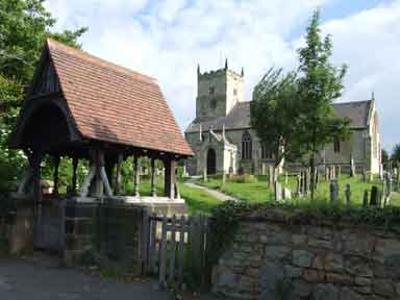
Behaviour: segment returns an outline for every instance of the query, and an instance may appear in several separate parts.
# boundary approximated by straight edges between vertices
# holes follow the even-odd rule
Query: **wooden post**
[[[180,219],[180,228],[179,237],[178,256],[178,284],[179,288],[182,288],[183,282],[184,261],[185,256],[184,253],[184,245],[185,235],[186,219],[184,215],[182,215]]]
[[[175,195],[175,182],[176,172],[175,174],[176,168],[176,161],[171,158],[166,158],[164,161],[165,172],[164,181],[164,195],[170,199],[174,199]]]
[[[77,184],[77,173],[78,163],[79,161],[77,156],[73,156],[72,161],[72,169],[73,167],[72,174],[72,190],[73,194],[76,194]]]
[[[177,242],[176,244],[177,219],[175,215],[173,215],[171,223],[171,245],[169,261],[169,274],[168,279],[170,283],[174,283],[175,275],[175,268],[176,252],[176,248]]]
[[[41,150],[34,150],[31,156],[29,157],[30,163],[32,170],[32,181],[33,187],[34,197],[36,204],[40,204],[42,199],[41,187],[40,184],[41,176],[40,165],[42,160],[43,154]]]
[[[134,156],[133,165],[134,163],[133,169],[134,167],[134,195],[135,197],[139,197],[140,196],[139,187],[140,176],[139,171],[139,165],[138,154],[135,154]]]
[[[346,200],[346,205],[349,206],[351,201],[351,189],[350,184],[346,184],[345,192]]]
[[[119,195],[121,191],[121,170],[123,158],[123,156],[122,154],[118,154],[118,157],[116,171],[114,187],[114,193],[117,195]]]
[[[53,175],[54,187],[53,193],[54,195],[58,195],[59,177],[59,172],[60,158],[57,154],[57,156],[54,156],[54,171]]]
[[[159,275],[159,283],[161,287],[165,287],[166,283],[166,258],[167,234],[167,216],[164,215],[162,219],[162,227],[160,251],[160,259],[159,266],[160,264]]]
[[[274,188],[275,200],[276,202],[280,202],[282,197],[282,193],[280,183],[277,181],[275,181]]]
[[[155,158],[153,157],[151,157],[151,195],[152,197],[156,197],[156,193],[155,178],[155,162]]]

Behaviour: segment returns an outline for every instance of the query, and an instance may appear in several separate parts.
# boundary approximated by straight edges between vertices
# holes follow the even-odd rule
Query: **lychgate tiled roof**
[[[184,155],[192,155],[192,151],[183,137],[170,109],[167,104],[155,79],[113,64],[84,52],[64,45],[49,39],[47,43],[50,58],[54,65],[61,87],[62,92],[78,128],[83,137],[91,139],[151,149]]]
[[[225,125],[225,129],[229,130],[251,128],[250,119],[250,109],[251,101],[247,102],[241,102],[237,103],[226,117],[219,117],[208,120],[200,121],[195,120],[186,128],[185,133],[199,132],[201,123],[202,130],[209,130],[210,128],[218,130],[222,129],[223,125]],[[350,128],[364,128],[368,126],[368,120],[370,108],[372,100],[367,100],[365,101],[360,101],[340,103],[335,103],[333,106],[338,116],[342,117],[346,117],[350,119]]]

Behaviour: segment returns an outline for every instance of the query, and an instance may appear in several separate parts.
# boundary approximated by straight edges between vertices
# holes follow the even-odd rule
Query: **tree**
[[[332,142],[336,139],[345,139],[348,135],[348,126],[349,120],[337,117],[334,113],[332,107],[333,101],[341,96],[344,87],[342,82],[346,72],[346,66],[344,65],[338,69],[332,65],[329,60],[332,53],[332,41],[329,35],[324,38],[321,38],[319,13],[317,10],[313,15],[309,26],[306,31],[305,46],[298,50],[299,56],[298,102],[301,113],[298,126],[301,133],[297,135],[298,145],[302,145],[307,155],[311,172],[311,199],[314,200],[316,156],[322,150],[325,145]]]
[[[397,164],[400,162],[400,144],[396,144],[393,149],[391,156],[391,160]]]
[[[387,166],[388,163],[390,159],[389,160],[389,155],[387,151],[386,150],[382,148],[381,153],[381,157],[383,166]]]
[[[24,95],[24,90],[29,84],[40,56],[44,42],[47,37],[52,37],[60,41],[76,47],[80,47],[77,40],[87,29],[83,28],[73,31],[53,32],[52,29],[56,22],[46,10],[43,5],[43,1],[39,0],[0,0],[0,183],[9,183],[7,187],[14,182],[21,173],[21,169],[25,164],[25,158],[21,151],[13,151],[8,149],[7,141],[10,133],[15,123]],[[7,188],[0,185],[0,191]]]
[[[276,169],[281,164],[284,159],[290,156],[299,156],[300,148],[295,144],[297,127],[296,122],[298,118],[298,106],[296,100],[297,89],[296,76],[294,72],[282,75],[282,69],[276,70],[270,69],[256,86],[253,91],[253,100],[251,104],[251,124],[260,140],[261,144],[268,149],[270,153],[273,153],[274,163],[274,173],[276,177]]]

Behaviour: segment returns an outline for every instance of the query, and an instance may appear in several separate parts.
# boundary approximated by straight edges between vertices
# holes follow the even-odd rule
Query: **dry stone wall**
[[[388,230],[356,226],[351,224],[323,222],[315,225],[305,224],[288,224],[280,218],[270,217],[262,220],[251,218],[242,220],[233,242],[228,251],[220,258],[219,263],[213,270],[213,292],[231,299],[400,299],[400,233],[394,229]]]

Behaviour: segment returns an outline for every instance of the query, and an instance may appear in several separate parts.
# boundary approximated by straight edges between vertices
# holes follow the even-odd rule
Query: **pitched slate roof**
[[[183,136],[164,97],[156,80],[150,77],[111,63],[79,50],[67,46],[53,40],[49,39],[46,45],[60,83],[61,89],[79,131],[84,138],[168,152],[183,155],[193,155],[192,151]]]
[[[220,117],[199,122],[195,120],[190,124],[185,131],[186,133],[195,132],[199,132],[201,123],[202,130],[207,130],[211,128],[218,130],[222,129],[223,124],[225,124],[225,129],[229,130],[251,128],[250,121],[250,107],[251,101],[246,102],[240,102],[236,104],[229,114],[225,117]],[[335,103],[333,106],[339,117],[347,117],[351,120],[350,127],[353,128],[365,128],[368,124],[369,113],[372,100],[368,100],[362,101],[340,103]]]

